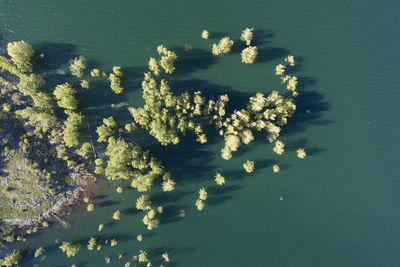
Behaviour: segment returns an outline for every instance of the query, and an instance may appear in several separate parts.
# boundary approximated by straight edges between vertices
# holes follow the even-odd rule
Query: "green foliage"
[[[197,199],[195,203],[196,206],[199,211],[202,211],[203,210],[205,206],[204,202],[200,199]]]
[[[215,44],[215,42],[212,46],[212,54],[216,55],[220,55],[229,53],[231,51],[231,47],[232,47],[234,43],[229,37],[225,37],[221,39],[218,44]]]
[[[75,256],[79,250],[80,249],[79,245],[75,245],[70,242],[63,242],[61,246],[58,247],[62,250],[60,251],[64,252],[67,256],[68,258],[71,257]]]
[[[68,118],[67,119],[64,123],[63,132],[63,138],[67,147],[71,147],[76,146],[79,144],[79,139],[80,135],[79,131],[79,127],[84,117],[81,113],[76,113],[71,111],[67,111]]]
[[[19,262],[22,258],[22,256],[19,250],[15,250],[10,254],[1,259],[0,260],[0,266],[4,266],[9,267],[13,265],[14,264],[18,264]]]
[[[253,32],[254,28],[249,28],[247,27],[242,33],[240,39],[241,41],[246,42],[246,45],[249,46],[253,38]]]
[[[306,152],[304,148],[300,148],[296,150],[297,156],[298,158],[303,159],[306,157]]]
[[[121,187],[117,187],[116,192],[120,194],[123,192],[123,188]]]
[[[217,173],[216,173],[215,177],[215,181],[217,185],[221,185],[225,184],[225,179],[219,172]]]
[[[170,260],[169,261],[169,256],[167,252],[165,252],[162,254],[162,258],[163,258],[165,262],[169,262]]]
[[[243,167],[247,173],[252,173],[254,170],[254,163],[253,161],[249,161],[247,160],[243,165]]]
[[[151,77],[150,73],[146,73],[142,83],[143,93],[143,97],[145,100],[145,106],[142,108],[128,108],[137,124],[143,128],[149,130],[149,133],[157,139],[162,145],[177,144],[180,142],[180,133],[185,135],[187,131],[193,131],[198,137],[198,142],[205,142],[206,138],[200,123],[195,123],[193,119],[201,115],[202,109],[204,105],[204,99],[199,91],[191,95],[187,92],[177,96],[172,93],[171,89],[166,81],[162,79],[159,85],[155,79]]]
[[[39,247],[39,248],[35,250],[34,257],[36,258],[40,256],[44,253],[44,248],[43,247]]]
[[[117,126],[117,125],[113,117],[103,118],[103,125],[99,126],[96,130],[97,133],[99,137],[97,141],[100,142],[104,142],[108,140],[108,139],[112,134]]]
[[[76,109],[78,105],[78,101],[75,97],[75,96],[77,92],[72,86],[72,85],[68,83],[63,83],[65,84],[58,85],[56,86],[54,92],[53,90],[53,94],[57,101],[57,103],[59,107],[71,110],[75,110]]]
[[[175,68],[174,63],[177,58],[177,56],[174,51],[171,51],[162,45],[160,45],[157,47],[157,51],[161,57],[160,61],[158,63],[159,66],[165,70],[163,71],[167,74],[170,74],[174,72],[175,70]]]
[[[143,250],[140,250],[138,257],[138,261],[141,262],[146,262],[148,261],[147,256],[147,252]]]
[[[152,210],[149,210],[145,216],[144,215],[143,222],[146,226],[147,224],[147,229],[150,230],[151,230],[158,227],[160,222],[159,220],[155,218],[156,212],[154,209],[150,209]]]
[[[143,210],[143,211],[151,209],[152,203],[149,195],[141,195],[136,201],[136,208],[139,210]]]
[[[81,56],[80,56],[77,58],[73,59],[71,63],[69,68],[71,72],[72,75],[77,77],[80,78],[83,76],[84,72],[84,71],[87,68],[86,61],[85,57]]]
[[[113,217],[114,220],[120,220],[121,212],[122,211],[118,210],[114,212],[112,217]]]
[[[202,188],[200,188],[199,193],[199,199],[202,200],[206,200],[207,198],[207,193],[204,187]]]
[[[121,67],[117,66],[114,66],[113,69],[113,73],[110,73],[109,75],[110,85],[111,89],[117,94],[118,94],[122,93],[124,89],[121,85],[121,78],[123,74]]]
[[[242,62],[246,64],[253,64],[258,54],[258,51],[256,46],[250,46],[242,50],[241,54]]]
[[[94,77],[99,77],[100,76],[100,72],[99,69],[93,69],[91,72],[91,76]]]
[[[31,44],[28,43],[24,41],[18,41],[16,42],[8,43],[7,48],[8,55],[10,56],[12,61],[17,67],[20,71],[25,72],[32,72],[33,66],[32,62],[32,58],[35,52]]]
[[[284,152],[284,147],[285,147],[284,143],[278,140],[276,140],[275,145],[273,149],[274,152],[280,155],[282,155]]]
[[[88,242],[87,247],[88,250],[94,250],[94,249],[97,245],[97,238],[95,237],[91,237]]]
[[[275,164],[276,165],[273,165],[272,169],[273,167],[273,172],[276,173],[277,173],[281,170],[280,169],[279,165]]]
[[[138,234],[137,237],[138,242],[141,242],[143,240],[143,236],[140,234]]]
[[[87,206],[87,210],[88,212],[92,212],[94,209],[94,204],[92,203]]]
[[[110,239],[110,246],[112,247],[117,245],[118,243],[116,239],[112,239],[111,241]]]
[[[89,89],[89,82],[86,80],[82,80],[81,83],[81,87],[87,89]]]
[[[201,33],[201,37],[204,39],[208,39],[209,37],[209,32],[207,30],[203,30]]]
[[[81,147],[79,151],[79,153],[82,157],[87,158],[88,158],[88,154],[89,154],[92,148],[91,143],[88,142],[84,142]]]
[[[130,178],[133,174],[133,170],[129,167],[131,163],[132,159],[132,145],[127,143],[122,139],[115,139],[114,137],[110,137],[108,141],[109,141],[105,154],[109,157],[105,171],[107,178],[111,180],[126,179]]]

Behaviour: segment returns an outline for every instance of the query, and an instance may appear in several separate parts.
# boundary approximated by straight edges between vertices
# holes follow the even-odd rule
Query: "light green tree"
[[[1,259],[0,260],[0,266],[4,266],[9,267],[15,264],[18,264],[19,262],[22,258],[22,256],[19,250],[15,250],[10,254]]]
[[[256,46],[250,46],[242,50],[241,54],[242,62],[246,64],[252,64],[254,63],[256,58],[258,54],[258,50]]]
[[[76,255],[76,254],[79,250],[80,249],[79,245],[75,245],[70,242],[63,242],[61,246],[58,247],[62,250],[60,251],[64,252],[67,256],[68,257],[72,257]]]
[[[207,30],[203,30],[201,33],[201,37],[204,39],[208,39],[209,37],[209,32]]]
[[[122,211],[118,210],[114,212],[112,218],[115,220],[120,220],[121,212]]]
[[[143,250],[140,250],[138,257],[138,261],[141,262],[147,262],[148,260],[147,256],[147,252]]]
[[[71,110],[75,110],[76,109],[78,105],[78,101],[75,97],[75,96],[77,92],[72,86],[72,85],[68,83],[64,83],[56,86],[54,92],[53,90],[53,94],[57,101],[57,103],[59,107]]]
[[[44,253],[44,248],[42,247],[40,247],[36,249],[34,255],[35,259],[36,258],[40,256]]]
[[[152,203],[149,195],[141,195],[136,201],[136,208],[139,210],[151,210],[151,207]]]
[[[201,189],[200,187],[199,194],[199,199],[204,200],[208,199],[207,198],[207,193],[204,187],[202,187]]]
[[[8,54],[11,58],[11,60],[17,67],[21,72],[32,72],[33,67],[32,58],[35,52],[31,44],[28,43],[24,41],[15,41],[17,42],[12,42],[8,43],[7,48],[7,52]]]
[[[304,148],[300,148],[296,150],[297,156],[298,158],[303,159],[306,157],[306,152]]]
[[[254,28],[247,28],[249,27],[245,28],[242,32],[240,39],[241,41],[246,42],[246,45],[249,46],[253,38],[253,32]]]
[[[94,249],[97,245],[97,238],[95,237],[91,237],[88,242],[87,247],[88,250],[94,250]]]
[[[253,161],[249,161],[247,160],[243,165],[243,167],[247,173],[250,173],[254,171],[254,165],[255,165]]]
[[[221,185],[225,184],[225,179],[218,171],[215,176],[215,181],[217,185]]]
[[[225,37],[221,39],[218,44],[215,44],[215,42],[212,46],[212,54],[216,55],[220,55],[229,53],[231,51],[231,47],[232,47],[234,43],[229,37]]]
[[[69,68],[71,72],[72,75],[77,77],[79,78],[83,76],[84,72],[85,69],[87,68],[86,61],[85,57],[81,56],[78,57],[73,59],[71,63]]]

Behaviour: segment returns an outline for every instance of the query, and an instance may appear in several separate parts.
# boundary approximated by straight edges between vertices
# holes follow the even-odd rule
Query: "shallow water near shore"
[[[230,108],[240,108],[251,94],[281,88],[273,69],[289,53],[298,58],[299,66],[296,71],[301,83],[297,112],[283,131],[281,140],[288,146],[282,157],[273,153],[271,145],[261,136],[248,146],[242,146],[229,162],[219,158],[223,140],[215,135],[206,146],[193,143],[193,137],[187,136],[179,146],[164,148],[141,130],[129,137],[152,150],[172,173],[177,181],[176,191],[163,195],[157,189],[152,192],[156,203],[164,206],[160,227],[148,233],[141,221],[142,215],[134,207],[137,194],[124,183],[111,183],[100,178],[94,213],[87,213],[84,206],[77,207],[65,220],[70,224],[68,230],[60,226],[32,235],[27,242],[8,245],[9,249],[19,248],[28,252],[20,266],[68,266],[75,263],[79,266],[104,266],[106,257],[110,257],[110,266],[122,266],[141,249],[146,249],[154,266],[159,266],[163,252],[168,250],[171,262],[165,266],[383,266],[398,266],[400,262],[400,178],[398,104],[400,100],[399,85],[400,1],[277,1],[145,1],[22,1],[0,0],[0,44],[2,55],[7,42],[22,39],[31,43],[46,56],[39,70],[53,82],[62,77],[70,58],[82,54],[88,58],[89,67],[109,71],[113,65],[121,65],[125,73],[125,92],[118,96],[101,84],[93,84],[93,88],[79,94],[82,108],[92,131],[100,124],[103,117],[113,116],[118,122],[125,123],[132,119],[126,108],[112,109],[109,105],[125,102],[132,106],[142,105],[140,82],[149,56],[154,56],[156,46],[161,43],[175,50],[178,56],[177,71],[171,78],[171,87],[177,90],[202,90],[211,97],[227,92],[231,99]],[[246,26],[255,28],[255,40],[260,49],[259,61],[253,65],[240,64],[240,52],[217,58],[211,56],[210,49],[213,39],[207,41],[200,38],[201,29],[207,29],[212,33],[211,37],[220,38],[226,35],[237,41]],[[95,235],[103,240],[117,238],[118,246],[103,245],[102,251],[88,251],[85,247],[89,238]],[[74,258],[68,258],[57,248],[62,241],[80,241],[83,247]],[[193,206],[201,186],[208,188],[209,198],[203,211],[199,212]],[[212,178],[218,170],[228,181],[222,188],[216,186]],[[256,171],[247,175],[241,166],[245,160],[254,160]],[[305,160],[296,159],[294,150],[303,145],[309,153]],[[40,246],[46,246],[45,258],[33,259],[33,250]],[[117,208],[124,212],[120,221],[114,222],[111,215]],[[281,172],[275,175],[271,168],[276,161],[281,167]],[[124,194],[116,194],[115,187],[124,185]],[[145,237],[140,244],[135,238],[140,232]],[[97,233],[97,225],[105,223],[104,231]],[[185,43],[194,46],[192,51],[185,51]],[[179,215],[182,208],[187,215],[183,219]]]

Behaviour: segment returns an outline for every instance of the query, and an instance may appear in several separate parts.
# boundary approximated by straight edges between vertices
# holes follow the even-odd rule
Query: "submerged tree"
[[[246,45],[249,46],[253,38],[253,32],[254,28],[247,28],[249,27],[245,28],[245,30],[243,30],[240,38],[241,41],[246,42]]]
[[[290,55],[289,55],[285,58],[285,62],[289,63],[289,65],[293,67],[294,65],[295,67],[295,63],[294,56]]]
[[[276,75],[283,75],[285,71],[285,66],[281,64],[278,64],[276,67],[275,72],[276,70]]]
[[[80,78],[83,76],[84,72],[85,69],[87,68],[86,61],[85,57],[81,56],[78,56],[80,57],[73,59],[71,63],[69,68],[71,72],[72,75],[77,77]]]
[[[18,41],[9,43],[8,42],[7,49],[8,54],[11,58],[11,60],[17,67],[21,72],[32,72],[33,66],[32,62],[32,58],[35,52],[31,44],[28,43],[24,41]]]
[[[63,242],[61,246],[58,247],[62,250],[60,251],[64,252],[67,256],[68,257],[72,257],[76,255],[76,253],[80,250],[79,245],[75,245],[70,242]]]
[[[94,209],[94,204],[92,203],[87,206],[87,210],[88,212],[92,212]]]
[[[258,54],[258,51],[256,46],[250,46],[242,50],[241,54],[242,62],[246,64],[253,64]]]
[[[231,51],[231,47],[232,47],[234,43],[229,37],[225,37],[221,39],[218,44],[215,44],[215,42],[212,46],[212,54],[216,55],[220,55],[229,53]]]
[[[243,167],[247,173],[252,173],[254,170],[254,162],[252,161],[247,160],[243,165]]]
[[[207,198],[207,193],[204,187],[202,187],[201,189],[200,187],[199,194],[199,199],[204,200],[208,199]]]

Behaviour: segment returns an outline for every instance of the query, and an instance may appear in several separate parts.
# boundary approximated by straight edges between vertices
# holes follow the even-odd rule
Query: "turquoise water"
[[[156,144],[153,139],[141,134],[131,137],[150,147],[165,163],[180,183],[169,197],[154,193],[159,204],[167,203],[160,228],[147,233],[133,206],[137,194],[127,189],[123,195],[117,195],[113,190],[119,185],[100,180],[95,212],[88,214],[80,206],[66,219],[71,225],[67,230],[60,226],[36,234],[28,242],[14,246],[28,251],[22,266],[67,266],[75,262],[79,266],[103,266],[105,257],[111,257],[111,266],[121,266],[141,248],[147,249],[153,263],[160,263],[160,254],[167,249],[171,260],[171,266],[400,266],[400,179],[398,104],[400,100],[399,81],[400,1],[345,1],[181,1],[24,1],[0,0],[0,46],[3,54],[6,42],[23,39],[30,42],[46,55],[41,70],[51,79],[58,79],[57,70],[65,70],[71,57],[84,54],[92,65],[108,71],[113,65],[121,65],[127,74],[125,93],[117,97],[97,83],[92,91],[81,93],[82,110],[87,116],[93,129],[99,125],[102,117],[113,115],[121,122],[129,121],[128,112],[109,109],[110,103],[128,102],[133,106],[142,105],[140,82],[148,57],[155,55],[155,47],[161,43],[176,50],[179,56],[178,71],[172,78],[175,89],[203,89],[211,95],[229,92],[233,103],[232,108],[239,108],[248,96],[258,91],[268,92],[280,87],[273,69],[289,52],[299,58],[300,66],[297,73],[302,83],[297,113],[283,133],[282,139],[287,145],[287,153],[280,157],[272,153],[271,147],[262,137],[239,150],[230,161],[224,161],[218,156],[223,140],[216,138],[206,145],[194,145],[190,136],[178,147],[165,149]],[[201,29],[207,29],[219,37],[227,34],[236,40],[246,26],[256,28],[255,40],[261,49],[259,62],[251,67],[240,63],[240,56],[234,53],[217,59],[209,56],[211,42],[200,39]],[[85,244],[90,236],[97,235],[97,223],[107,223],[101,235],[103,240],[117,238],[119,242],[117,247],[104,246],[100,252],[83,249],[73,258],[67,259],[57,247],[56,241],[80,240]],[[210,197],[203,213],[196,212],[194,204],[200,186],[208,187]],[[216,188],[212,178],[217,170],[223,172],[228,182],[223,188]],[[247,159],[256,161],[256,172],[247,176],[240,165]],[[48,246],[45,260],[33,259],[32,250],[40,246]],[[293,152],[301,144],[310,152],[306,160],[298,160]],[[125,211],[120,222],[113,223],[111,216],[116,208]],[[183,50],[184,44],[191,44],[201,57],[195,58]],[[283,167],[277,176],[270,169],[275,160]],[[136,242],[137,233],[145,233],[143,243]],[[186,209],[186,217],[182,219],[177,215],[182,207]],[[118,252],[125,254],[121,260],[117,259]]]

